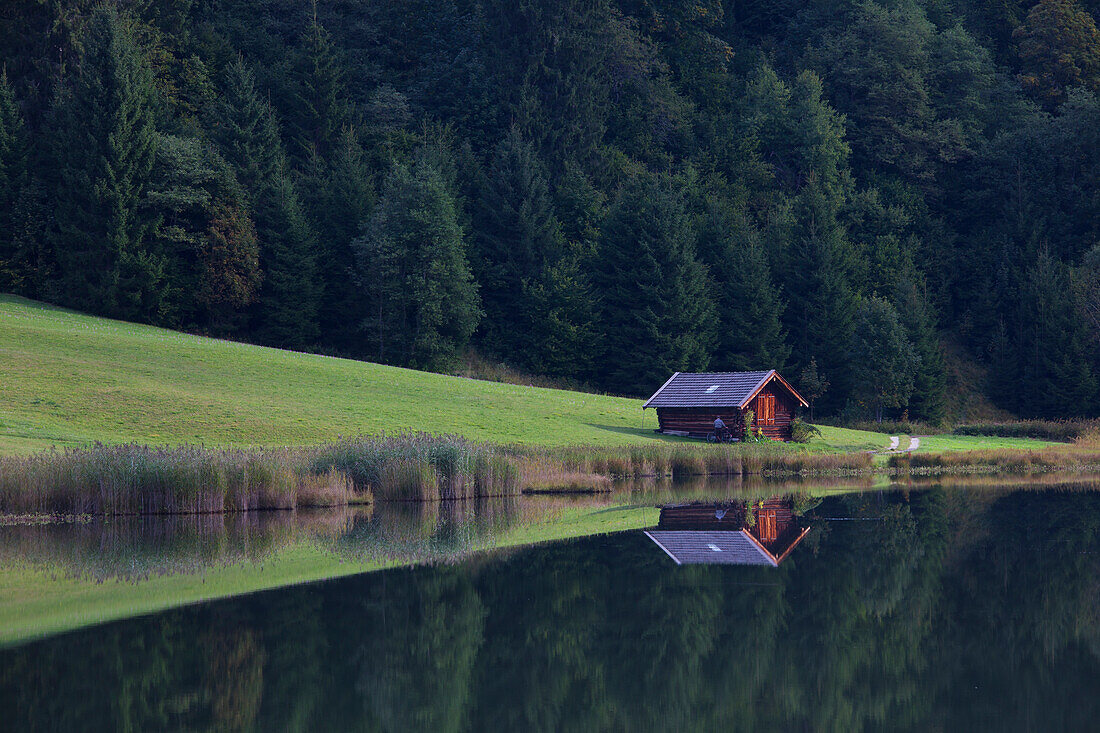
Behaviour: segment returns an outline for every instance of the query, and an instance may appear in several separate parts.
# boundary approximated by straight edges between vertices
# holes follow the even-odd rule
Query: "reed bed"
[[[670,476],[681,478],[691,476],[798,475],[848,475],[872,470],[872,457],[866,453],[832,454],[797,452],[779,446],[757,445],[702,445],[663,443],[623,450],[582,447],[555,449],[527,449],[518,451],[516,456],[536,469],[541,466],[549,474],[555,471],[614,479],[629,479]]]
[[[70,515],[207,513],[345,505],[375,500],[429,502],[518,495],[525,490],[612,492],[620,482],[650,477],[684,479],[691,477],[821,477],[865,475],[874,470],[868,453],[828,454],[799,451],[777,445],[720,445],[663,443],[627,448],[494,446],[456,437],[403,432],[397,435],[352,438],[308,448],[230,450],[188,446],[154,448],[140,445],[96,446],[85,449],[54,450],[27,457],[0,457],[0,513]],[[992,451],[894,456],[890,465],[896,470],[927,472],[958,466],[977,466],[1011,472],[1058,469],[1100,464],[1093,434],[1071,451]]]
[[[86,449],[53,450],[26,457],[0,457],[0,513],[24,512],[68,515],[91,514],[191,514],[349,504],[351,488],[344,475],[336,471],[308,472],[299,453],[289,449],[247,450],[218,450],[192,446],[158,448],[138,445],[96,446]]]
[[[53,450],[26,457],[0,457],[0,513],[56,514],[61,515],[192,514],[334,506],[380,500],[433,501],[520,493],[518,461],[503,450],[453,437],[410,434],[344,440],[312,448],[225,450],[194,446],[160,447],[98,444],[88,449]]]
[[[890,458],[889,466],[898,472],[919,475],[960,472],[1037,473],[1052,471],[1092,471],[1100,469],[1100,452],[1059,450],[1051,449],[1032,451],[1006,450],[1002,449],[935,453],[919,453],[899,454]]]
[[[312,474],[334,471],[347,476],[358,492],[370,492],[377,500],[415,500],[466,499],[478,496],[497,496],[519,493],[520,473],[515,457],[503,449],[453,436],[435,436],[425,433],[403,433],[391,436],[346,439],[316,449],[310,464]]]
[[[1004,437],[1009,438],[1029,438],[1062,442],[1071,442],[1089,434],[1100,433],[1100,420],[1026,420],[998,423],[980,423],[961,425],[954,429],[953,433],[957,435]]]

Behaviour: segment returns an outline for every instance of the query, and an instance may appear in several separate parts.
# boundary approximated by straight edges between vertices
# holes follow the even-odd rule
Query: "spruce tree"
[[[773,241],[778,235],[785,243],[786,270],[783,283],[788,302],[784,317],[795,363],[802,366],[815,359],[823,376],[832,386],[820,406],[827,411],[839,409],[848,396],[851,383],[849,349],[858,299],[850,286],[854,255],[844,229],[837,220],[837,203],[816,186],[811,186],[799,196],[788,220],[771,233]]]
[[[1019,380],[1019,355],[1003,317],[995,324],[988,346],[988,366],[986,392],[995,404],[1003,409],[1015,412],[1019,409],[1021,396],[1018,392]]]
[[[673,371],[699,371],[708,367],[717,325],[706,267],[695,257],[695,236],[681,197],[665,183],[652,179],[628,182],[618,196],[602,228],[594,280],[600,300],[599,323],[603,370],[596,378],[605,388],[624,394],[643,394],[664,382]]]
[[[827,392],[830,385],[828,381],[824,379],[818,370],[816,360],[812,358],[798,376],[797,390],[804,396],[809,405],[811,421],[815,419],[815,404],[818,399]]]
[[[766,252],[758,242],[743,242],[739,245],[732,243],[726,250],[726,256],[711,269],[718,284],[719,322],[718,347],[714,357],[715,367],[734,370],[784,369],[791,352],[781,320],[785,307],[778,287],[773,280]]]
[[[229,166],[207,142],[196,139],[164,135],[160,137],[149,199],[164,216],[155,236],[168,257],[171,291],[169,316],[171,325],[205,330],[224,335],[243,326],[245,308],[254,302],[260,279],[256,236],[244,195]]]
[[[893,300],[902,323],[919,359],[915,375],[913,392],[909,402],[910,415],[914,418],[940,424],[946,420],[946,367],[931,308],[922,290],[912,280],[903,280],[897,286]]]
[[[27,188],[29,181],[27,137],[23,121],[15,99],[14,93],[5,70],[0,75],[0,291],[24,292],[30,264],[17,242],[17,210],[20,200]]]
[[[296,160],[306,160],[315,152],[327,158],[339,141],[342,131],[351,124],[351,107],[347,100],[343,68],[329,33],[318,21],[314,7],[313,19],[306,34],[304,48],[296,73],[298,89],[290,119],[292,143],[291,150]]]
[[[870,406],[876,419],[882,421],[884,408],[905,408],[912,393],[919,359],[893,306],[884,299],[872,296],[864,302],[859,310],[851,343],[854,399]]]
[[[1048,418],[1075,417],[1085,414],[1096,391],[1096,376],[1087,346],[1077,296],[1072,286],[1068,268],[1043,250],[1028,273],[1020,292],[1017,320],[1018,381],[1017,390],[1022,396],[1017,406],[1020,412],[1031,416]]]
[[[110,6],[104,5],[93,11],[84,34],[80,71],[70,89],[64,90],[58,103],[53,145],[56,231],[53,240],[60,271],[57,291],[65,305],[133,320],[157,319],[167,291],[164,254],[150,247],[158,219],[144,201],[154,162],[156,134],[154,127],[155,94],[152,73],[135,42],[129,22]]]
[[[302,199],[318,237],[318,273],[324,286],[319,308],[319,323],[324,344],[344,352],[355,353],[361,348],[360,322],[364,316],[362,295],[357,278],[352,242],[360,235],[362,226],[369,218],[375,199],[373,175],[355,129],[348,128],[343,131],[327,159],[314,150],[301,179]]]
[[[469,269],[459,211],[450,183],[435,164],[435,151],[420,150],[413,165],[397,164],[386,178],[379,201],[363,236],[354,242],[361,275],[368,288],[369,310],[363,326],[370,355],[379,361],[430,370],[442,370],[451,366],[466,348],[480,316],[477,288]]]
[[[558,359],[563,348],[575,356],[577,346],[561,342],[562,326],[570,332],[569,324],[560,322],[568,312],[567,304],[554,301],[564,298],[568,300],[578,274],[565,263],[565,241],[550,198],[546,172],[531,146],[523,140],[516,128],[512,128],[496,148],[489,168],[480,187],[475,224],[476,228],[474,270],[480,285],[485,316],[481,322],[482,344],[499,358],[527,369],[545,371],[548,360]],[[571,280],[568,287],[559,287],[561,279]],[[553,331],[558,331],[558,339],[550,338]]]
[[[317,316],[322,287],[317,274],[315,236],[306,218],[292,180],[273,111],[257,94],[253,74],[239,58],[227,68],[225,86],[210,122],[211,133],[224,157],[232,165],[247,194],[256,229],[263,281],[253,323],[254,334],[265,343],[279,347],[305,348],[315,344],[319,335]]]

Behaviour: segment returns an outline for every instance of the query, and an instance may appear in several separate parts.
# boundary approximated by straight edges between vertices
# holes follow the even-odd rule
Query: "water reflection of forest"
[[[1091,729],[1100,711],[1100,494],[1082,491],[955,492],[937,489],[852,494],[827,498],[807,515],[815,530],[779,568],[702,566],[676,567],[639,532],[526,549],[484,561],[396,570],[195,607],[79,632],[0,653],[0,711],[12,729],[408,730],[805,729]]]

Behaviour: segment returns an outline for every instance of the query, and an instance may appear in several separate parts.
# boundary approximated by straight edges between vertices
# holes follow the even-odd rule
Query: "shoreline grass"
[[[1048,448],[1040,450],[980,450],[931,453],[906,453],[890,456],[887,466],[898,474],[919,475],[934,475],[958,473],[1025,474],[1052,472],[1079,472],[1100,471],[1100,452],[1085,448],[1077,450],[1063,450]]]
[[[1100,433],[1100,419],[1080,419],[1076,420],[1021,420],[1010,422],[964,424],[954,428],[952,434],[962,436],[987,436],[1009,438],[1025,438],[1070,443],[1092,433]]]
[[[390,436],[352,438],[310,448],[217,449],[194,446],[152,447],[132,444],[46,451],[28,456],[0,456],[0,514],[51,515],[195,514],[333,506],[373,501],[439,501],[520,494],[526,490],[612,492],[615,480],[647,477],[845,475],[871,471],[872,457],[865,453],[836,454],[787,451],[780,446],[705,446],[657,444],[629,449],[503,447],[474,442],[458,436],[435,436],[423,433],[404,433]]]
[[[793,450],[777,444],[722,445],[657,443],[628,447],[565,447],[497,446],[456,436],[404,433],[387,436],[350,438],[313,447],[229,449],[194,446],[152,447],[132,444],[46,451],[28,456],[0,456],[0,515],[63,515],[197,514],[339,506],[376,501],[432,502],[537,493],[614,493],[617,482],[653,477],[846,477],[879,473],[919,475],[946,473],[1028,473],[1100,470],[1100,443],[1092,433],[1071,446],[1022,451],[1011,449],[901,453],[882,461],[868,452],[830,453]]]

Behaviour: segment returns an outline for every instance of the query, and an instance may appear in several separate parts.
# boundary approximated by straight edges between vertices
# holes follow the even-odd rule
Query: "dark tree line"
[[[985,390],[1000,406],[1023,415],[1053,417],[1098,413],[1100,242],[1100,38],[1093,1],[781,3],[665,0],[376,2],[360,1],[146,0],[140,3],[11,1],[0,26],[0,288],[91,312],[289,348],[313,350],[443,371],[469,350],[520,369],[626,394],[646,394],[674,370],[776,368],[826,384],[818,411],[899,414],[936,421],[958,414],[949,401],[945,350],[988,367]]]

